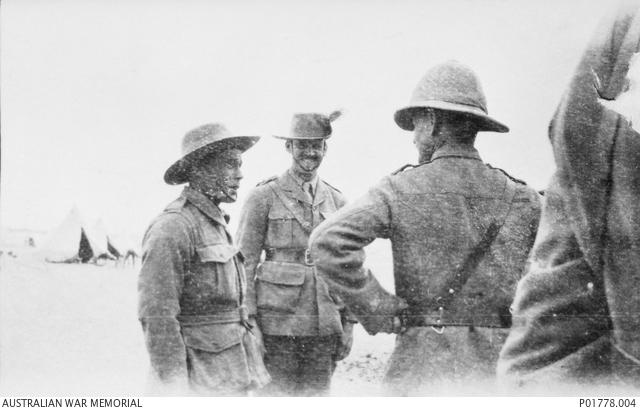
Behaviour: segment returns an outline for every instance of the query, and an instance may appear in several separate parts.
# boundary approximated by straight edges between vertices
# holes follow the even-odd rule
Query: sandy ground
[[[136,291],[137,269],[105,266],[49,264],[18,250],[18,258],[2,255],[0,262],[0,395],[78,396],[97,395],[144,395],[148,368],[148,361],[140,327],[136,318]],[[333,380],[332,395],[380,395],[380,383],[386,361],[393,347],[394,340],[392,335],[368,336],[358,324],[355,332],[354,345],[351,355],[339,364]]]
[[[0,396],[144,396],[147,390],[148,358],[136,312],[136,288],[138,268],[106,266],[50,264],[31,256],[23,249],[13,249],[18,255],[17,259],[6,255],[7,248],[3,247],[5,254],[0,257]],[[353,349],[349,357],[339,363],[333,378],[331,394],[335,396],[374,396],[385,395],[381,385],[386,363],[394,346],[394,336],[383,334],[370,337],[359,324],[355,329]],[[391,272],[391,257],[383,241],[368,251],[369,265],[376,267],[377,276],[387,288],[392,286],[390,277],[382,274]],[[542,390],[528,392],[534,395],[584,395],[587,391],[545,386]],[[441,386],[435,389],[438,395],[465,395],[456,387]],[[628,396],[629,390],[615,390],[608,386],[599,393]],[[481,386],[466,393],[483,396],[491,393]],[[590,389],[589,394],[599,390]]]

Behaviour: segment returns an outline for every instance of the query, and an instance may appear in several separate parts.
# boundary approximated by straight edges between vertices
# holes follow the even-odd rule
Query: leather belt
[[[500,324],[484,323],[484,321],[476,320],[472,317],[454,317],[445,314],[443,309],[438,312],[434,312],[433,314],[424,314],[405,312],[407,311],[401,312],[400,316],[403,327],[430,327],[441,334],[445,327],[470,327],[503,328],[509,328],[509,325]]]
[[[308,266],[312,266],[313,262],[311,258],[310,252],[308,248],[267,248],[265,251],[265,260],[270,261],[274,261],[303,264]]]
[[[248,310],[244,305],[235,309],[218,312],[214,314],[204,315],[179,315],[177,318],[179,322],[182,326],[194,326],[212,324],[242,323],[243,324],[248,323],[249,316],[248,315]]]
[[[403,321],[403,325],[410,327],[419,327],[438,326],[442,326],[442,320],[436,315],[424,315],[405,313],[402,317]]]

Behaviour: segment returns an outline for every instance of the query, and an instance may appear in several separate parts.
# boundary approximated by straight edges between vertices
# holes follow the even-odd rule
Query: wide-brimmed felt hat
[[[328,115],[326,115],[319,113],[298,113],[294,114],[291,123],[290,132],[288,136],[284,136],[274,135],[274,137],[281,139],[301,140],[318,139],[327,139],[331,137],[332,133],[331,123],[342,115],[342,111],[337,110]]]
[[[261,138],[257,136],[234,136],[222,123],[212,123],[200,126],[188,132],[182,139],[182,157],[170,166],[164,174],[164,179],[166,183],[174,185],[187,182],[188,174],[192,167],[205,157],[209,155],[229,149],[238,149],[243,152],[250,148]]]
[[[395,121],[403,130],[414,131],[413,117],[417,111],[428,108],[450,111],[468,114],[478,121],[479,131],[509,132],[509,128],[505,125],[489,116],[488,113],[486,99],[478,77],[470,68],[454,60],[431,67],[417,85],[408,105],[396,111],[394,117]]]

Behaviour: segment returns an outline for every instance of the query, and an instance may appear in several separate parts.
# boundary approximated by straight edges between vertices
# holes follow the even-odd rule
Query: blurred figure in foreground
[[[546,200],[529,270],[519,284],[514,304],[514,325],[500,357],[499,372],[507,382],[548,390],[551,386],[565,388],[567,384],[624,385],[640,386],[640,136],[628,119],[612,109],[630,93],[636,93],[635,109],[640,111],[640,99],[637,95],[637,80],[629,81],[627,74],[640,43],[640,14],[637,6],[626,5],[601,25],[586,51],[551,123],[550,134],[557,169],[545,194]]]

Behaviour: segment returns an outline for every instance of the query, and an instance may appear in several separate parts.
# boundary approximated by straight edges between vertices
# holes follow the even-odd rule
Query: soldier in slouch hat
[[[138,311],[155,381],[159,383],[155,392],[162,395],[177,394],[242,395],[269,382],[269,376],[263,365],[259,330],[248,316],[246,302],[246,280],[243,264],[244,258],[235,245],[227,225],[228,217],[220,207],[221,202],[235,202],[241,177],[241,154],[257,142],[259,137],[234,136],[221,123],[202,125],[186,134],[182,143],[183,156],[166,171],[164,178],[168,184],[188,183],[179,198],[172,202],[150,225],[143,239],[142,266],[138,283]]]
[[[350,352],[354,318],[347,315],[339,298],[329,292],[327,286],[317,275],[307,247],[309,235],[316,226],[345,204],[345,199],[338,190],[319,178],[318,170],[327,150],[326,140],[332,135],[331,122],[341,114],[337,111],[328,116],[317,113],[300,113],[293,116],[290,134],[280,138],[286,140],[285,147],[292,157],[292,166],[281,175],[266,180],[253,189],[244,205],[237,235],[239,245],[247,260],[249,314],[255,316],[264,335],[265,364],[273,380],[264,393],[276,395],[322,395],[328,392],[336,361],[344,358]]]

